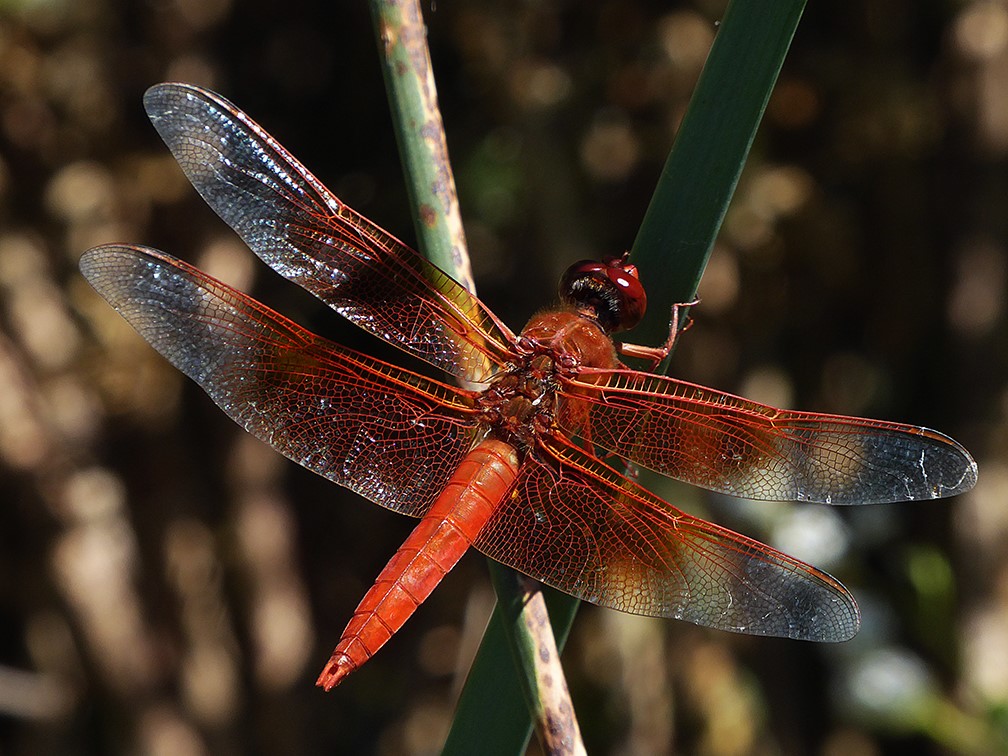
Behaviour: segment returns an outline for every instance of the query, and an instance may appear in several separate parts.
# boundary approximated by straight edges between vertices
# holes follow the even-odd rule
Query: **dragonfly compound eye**
[[[559,288],[562,301],[578,309],[591,311],[605,331],[612,332],[627,330],[639,323],[646,309],[646,293],[639,279],[636,266],[628,263],[625,256],[607,257],[602,261],[582,260],[569,267],[561,279]]]

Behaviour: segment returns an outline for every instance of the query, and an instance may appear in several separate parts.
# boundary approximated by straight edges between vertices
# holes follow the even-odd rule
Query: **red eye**
[[[640,322],[646,309],[646,294],[640,281],[636,266],[627,262],[625,256],[608,256],[601,261],[583,260],[574,264],[564,273],[560,283],[560,295],[563,300],[577,307],[593,309],[601,325],[609,332],[629,329]]]

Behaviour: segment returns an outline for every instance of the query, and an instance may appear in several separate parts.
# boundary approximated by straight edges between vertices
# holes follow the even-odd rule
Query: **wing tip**
[[[83,277],[98,293],[107,298],[110,287],[118,285],[124,273],[131,271],[139,264],[164,264],[188,267],[186,264],[155,248],[140,245],[121,243],[110,243],[89,248],[79,258],[78,267]]]
[[[794,596],[796,610],[799,606],[805,610],[796,613],[795,621],[789,624],[783,636],[796,640],[827,643],[837,643],[849,641],[859,633],[861,622],[861,612],[856,600],[847,587],[826,573],[815,570],[820,589],[804,596]]]
[[[975,486],[978,476],[978,467],[976,461],[964,446],[946,434],[925,427],[913,426],[902,426],[867,440],[861,450],[864,454],[863,468],[875,475],[865,483],[860,475],[852,476],[850,486],[816,490],[812,494],[802,496],[798,500],[830,504],[835,506],[896,503],[946,498],[966,493]]]
[[[204,97],[210,92],[199,86],[183,82],[169,81],[153,85],[146,90],[143,96],[143,102],[147,113],[152,119],[162,113],[164,102],[175,101],[183,97],[195,95]]]
[[[714,629],[756,636],[817,643],[841,643],[849,641],[857,635],[861,626],[861,612],[856,601],[846,588],[837,583],[841,591],[839,595],[831,590],[829,594],[820,598],[825,599],[801,608],[800,612],[794,606],[786,618],[765,616],[754,622],[734,625],[713,623],[703,618],[698,619],[684,616],[678,618]]]
[[[848,593],[849,602],[838,602],[835,606],[830,618],[830,622],[815,628],[816,632],[807,633],[801,640],[828,643],[840,643],[849,641],[857,635],[861,626],[861,617],[860,608],[852,596]]]
[[[199,103],[203,107],[218,107],[233,111],[237,111],[234,105],[225,98],[209,89],[193,84],[183,82],[169,81],[153,85],[146,90],[143,96],[143,102],[146,113],[160,134],[165,137],[158,124],[173,111],[177,109],[186,101]]]
[[[965,466],[962,478],[942,496],[950,496],[962,494],[972,489],[977,484],[979,472],[977,463],[965,448],[961,449],[964,458]]]
[[[164,82],[153,85],[146,90],[143,96],[143,102],[145,110],[149,118],[156,123],[156,119],[162,115],[165,109],[164,104],[168,101],[174,99],[191,87],[191,85],[175,82]]]
[[[959,495],[972,489],[978,481],[978,466],[975,459],[963,445],[946,434],[922,427],[922,434],[933,441],[942,463],[940,473],[930,487],[931,498],[944,498]],[[921,468],[926,482],[928,478],[924,463],[925,450],[922,450]]]
[[[100,283],[102,278],[101,270],[107,267],[110,260],[123,257],[142,248],[137,248],[131,245],[112,243],[89,248],[80,256],[78,263],[78,267],[82,275],[95,290],[101,291]]]

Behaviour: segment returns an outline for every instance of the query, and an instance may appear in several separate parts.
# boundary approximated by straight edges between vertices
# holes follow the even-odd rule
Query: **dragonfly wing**
[[[838,504],[863,504],[946,497],[967,491],[976,483],[977,466],[965,448],[943,434],[921,427],[860,418],[780,410],[725,393],[669,378],[628,370],[585,370],[564,385],[565,402],[557,420],[561,426],[620,456],[664,475],[715,491],[753,499],[811,501]]]
[[[472,406],[472,394],[348,350],[311,333],[258,302],[178,260],[149,248],[116,245],[92,249],[81,258],[81,270],[88,280],[156,350],[197,383],[238,424],[297,463],[388,508],[408,515],[422,516],[482,432]]]
[[[474,296],[422,256],[345,205],[259,125],[225,99],[205,89],[170,82],[150,88],[143,99],[150,119],[197,191],[269,266],[309,291],[358,326],[455,376],[474,381],[484,381],[509,354],[514,335]]]
[[[557,439],[547,440],[528,454],[513,493],[504,499],[473,545],[485,554],[562,591],[594,603],[632,613],[680,619],[721,630],[816,641],[843,641],[853,636],[859,628],[859,611],[851,594],[831,576],[758,542],[682,512],[579,449]]]

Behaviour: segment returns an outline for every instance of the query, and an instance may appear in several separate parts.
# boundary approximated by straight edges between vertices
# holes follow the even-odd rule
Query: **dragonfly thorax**
[[[613,343],[603,325],[594,317],[575,308],[542,312],[533,317],[522,332],[520,340],[529,353],[549,355],[559,369],[574,375],[581,367],[614,368],[620,365]]]
[[[497,375],[478,400],[486,421],[497,436],[526,449],[533,445],[536,436],[554,428],[558,402],[557,393],[562,378],[575,376],[584,367],[611,368],[619,366],[614,345],[595,318],[572,309],[541,312],[530,320],[518,341],[523,356],[505,371]]]
[[[484,415],[486,424],[492,428],[494,435],[519,447],[526,449],[533,445],[535,436],[552,426],[555,416],[558,366],[548,353],[530,353],[527,357],[510,369],[497,375],[486,390],[480,396],[479,403]]]

